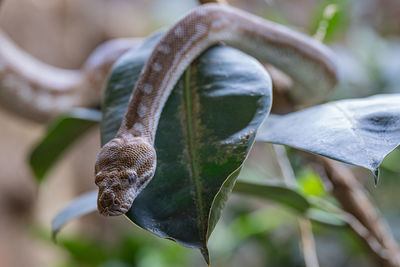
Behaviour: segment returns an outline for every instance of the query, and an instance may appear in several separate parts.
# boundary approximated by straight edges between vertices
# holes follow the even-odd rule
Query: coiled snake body
[[[86,61],[81,70],[70,70],[58,68],[48,65],[34,58],[20,49],[8,38],[4,32],[0,28],[0,105],[10,111],[17,114],[22,117],[41,122],[45,122],[57,115],[70,110],[74,107],[91,106],[99,106],[102,94],[101,89],[106,81],[107,75],[113,63],[127,50],[140,44],[142,40],[139,38],[122,38],[109,41],[103,44],[96,49]]]
[[[313,98],[317,90],[327,91],[335,85],[337,78],[336,68],[330,52],[325,46],[310,38],[287,28],[265,20],[231,7],[215,4],[206,4],[195,9],[171,27],[155,47],[150,58],[147,62],[132,93],[125,116],[116,137],[106,144],[99,152],[95,166],[96,183],[99,188],[98,201],[98,208],[101,214],[108,216],[123,214],[128,211],[137,195],[143,190],[153,177],[156,166],[156,153],[153,146],[158,123],[162,109],[172,89],[184,71],[199,54],[209,47],[218,43],[223,43],[241,50],[265,62],[271,63],[290,75],[293,80],[299,97]]]

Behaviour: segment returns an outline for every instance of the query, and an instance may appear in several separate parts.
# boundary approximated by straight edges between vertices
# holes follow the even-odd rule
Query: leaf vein
[[[201,240],[204,236],[204,231],[203,222],[204,214],[203,199],[201,191],[202,185],[200,177],[198,171],[198,166],[195,153],[194,135],[193,130],[192,121],[192,105],[190,79],[190,66],[185,73],[184,90],[185,114],[186,114],[187,134],[186,134],[190,160],[190,167],[192,175],[191,176],[193,180],[195,193],[195,198],[194,203],[198,210],[199,214],[198,218],[200,234]]]

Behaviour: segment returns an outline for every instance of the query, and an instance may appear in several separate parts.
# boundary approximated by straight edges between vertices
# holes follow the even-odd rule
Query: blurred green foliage
[[[321,1],[318,3],[311,21],[310,33],[322,41],[328,42],[333,41],[338,38],[342,36],[345,32],[345,28],[349,26],[350,20],[350,5],[349,0],[332,0],[328,1]]]
[[[299,185],[300,189],[301,192],[305,195],[309,195],[321,197],[325,196],[325,190],[320,178],[316,172],[312,170],[308,169],[303,169],[297,176],[297,181]]]

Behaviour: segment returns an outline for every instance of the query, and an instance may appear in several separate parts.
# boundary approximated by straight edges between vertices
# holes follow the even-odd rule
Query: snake
[[[107,216],[114,216],[126,213],[139,193],[146,187],[154,175],[157,162],[154,141],[158,123],[162,109],[178,79],[193,60],[208,48],[214,45],[229,45],[274,66],[290,76],[293,82],[292,95],[298,100],[315,100],[334,87],[338,79],[337,69],[334,55],[325,45],[303,34],[227,5],[205,2],[216,2],[203,0],[204,4],[194,9],[172,26],[159,41],[144,67],[131,95],[126,113],[116,136],[99,150],[95,165],[95,182],[99,189],[97,203],[100,214]],[[90,56],[79,70],[70,70],[54,67],[38,60],[23,51],[0,29],[0,106],[25,118],[44,122],[75,107],[100,106],[103,88],[112,65],[126,51],[142,43],[142,38],[120,38],[109,41],[99,46]]]
[[[198,7],[191,11],[172,26],[166,32],[156,45],[144,67],[130,97],[127,109],[117,134],[100,149],[95,164],[95,182],[99,189],[97,203],[99,213],[105,216],[117,216],[126,213],[131,207],[135,199],[149,183],[155,174],[157,159],[154,142],[158,124],[163,107],[175,85],[188,66],[205,50],[215,45],[227,45],[238,49],[262,61],[272,64],[290,76],[293,81],[295,95],[300,98],[314,99],[318,96],[317,92],[327,92],[334,87],[338,79],[338,71],[334,56],[330,49],[318,41],[304,34],[230,6],[210,3]]]
[[[39,60],[30,55],[18,47],[7,35],[4,31],[0,29],[0,103],[1,107],[10,112],[16,114],[20,117],[39,122],[47,122],[58,115],[69,111],[75,107],[92,107],[99,106],[101,102],[103,88],[107,79],[107,75],[115,61],[124,53],[128,50],[142,44],[142,38],[119,38],[108,41],[97,47],[85,62],[81,68],[77,70],[72,70],[54,67]]]
[[[49,65],[28,54],[9,38],[4,31],[0,28],[0,108],[27,120],[46,123],[59,115],[67,112],[76,107],[99,107],[102,102],[103,89],[106,84],[108,76],[112,66],[125,52],[142,44],[143,38],[136,37],[126,38],[116,38],[105,42],[97,47],[90,55],[80,69],[65,69]],[[199,0],[200,4],[212,2],[224,4],[226,0]],[[0,9],[3,2],[0,1]]]

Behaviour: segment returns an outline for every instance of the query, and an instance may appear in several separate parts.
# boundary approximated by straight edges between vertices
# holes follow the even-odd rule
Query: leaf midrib
[[[190,75],[191,71],[191,66],[185,71],[184,78],[184,101],[185,105],[186,125],[186,136],[189,155],[190,161],[190,167],[192,175],[191,175],[193,183],[194,183],[195,199],[194,201],[199,213],[198,220],[199,218],[200,239],[203,239],[204,235],[203,219],[204,209],[203,204],[203,200],[201,192],[202,185],[199,174],[195,151],[195,146],[193,129],[192,110],[191,79]]]

